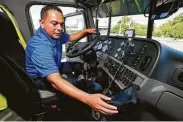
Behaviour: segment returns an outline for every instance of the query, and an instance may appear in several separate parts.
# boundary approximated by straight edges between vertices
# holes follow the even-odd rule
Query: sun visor
[[[113,1],[111,2],[112,12],[112,16],[117,16],[130,15],[134,15],[143,14],[145,9],[146,9],[145,13],[148,13],[149,11],[149,7],[148,7],[150,3],[150,0],[115,0],[117,1]],[[110,3],[110,2],[106,3],[105,3],[101,5],[99,10],[98,17],[104,18],[102,17],[106,17],[110,16],[108,14],[108,10]],[[96,7],[91,8],[95,11],[96,9]],[[93,12],[94,15],[92,16],[95,16],[95,12]]]

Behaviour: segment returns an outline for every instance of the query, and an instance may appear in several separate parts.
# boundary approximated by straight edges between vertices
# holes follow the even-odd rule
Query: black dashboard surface
[[[143,74],[147,76],[149,76],[152,72],[155,66],[160,54],[160,48],[159,44],[152,41],[150,41],[143,39],[136,39],[136,38],[132,40],[131,47],[130,47],[132,51],[130,56],[128,56],[128,58],[125,64]],[[100,51],[96,53],[100,59],[102,53],[104,53],[116,59],[121,62],[122,60],[123,62],[126,48],[128,48],[128,40],[127,38],[111,37],[106,40],[107,41],[100,42],[95,46],[95,50],[96,50]]]
[[[157,41],[148,39],[139,38],[135,38],[131,41],[130,42],[130,47],[128,38],[120,37],[116,36],[112,36],[107,39],[107,40],[103,41],[99,41],[95,46],[94,49],[96,50],[98,59],[104,63],[109,71],[110,74],[114,76],[115,72],[120,65],[120,63],[122,63],[128,67],[136,72],[135,74],[139,73],[149,78],[151,78],[170,85],[175,87],[181,89],[183,88],[183,81],[176,80],[182,76],[180,76],[174,72],[178,71],[181,75],[181,72],[183,68],[183,53],[174,49],[170,48],[165,45],[162,44]],[[125,56],[125,51],[127,50],[131,50],[131,54],[126,57]],[[103,58],[107,56],[109,58]],[[129,71],[128,75],[131,72]],[[111,64],[110,66],[107,64]],[[119,69],[122,70],[123,68]],[[117,74],[121,75],[120,73]],[[104,57],[102,56],[105,55]]]
[[[116,93],[117,88],[123,89],[132,83],[140,86],[140,91],[138,92],[138,96],[141,100],[146,102],[162,112],[167,115],[177,120],[182,120],[182,114],[183,92],[183,81],[182,77],[183,71],[183,52],[176,50],[158,42],[158,41],[154,40],[138,38],[134,38],[133,40],[129,40],[123,37],[113,36],[104,41],[99,41],[93,50],[96,50],[99,66],[107,73],[110,78],[111,83],[113,80],[116,84],[108,90],[108,92],[105,91],[104,93]]]

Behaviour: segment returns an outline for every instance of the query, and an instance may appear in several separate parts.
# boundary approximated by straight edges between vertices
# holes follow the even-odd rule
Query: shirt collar
[[[58,40],[54,40],[47,34],[43,28],[39,27],[37,31],[36,30],[36,34],[42,38],[47,40],[54,46],[60,42]]]

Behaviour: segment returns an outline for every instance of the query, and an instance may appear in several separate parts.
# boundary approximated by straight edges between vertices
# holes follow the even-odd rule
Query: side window
[[[33,30],[35,31],[39,28],[40,24],[39,26],[40,15],[41,9],[45,6],[43,5],[32,5],[29,10],[30,17],[32,24]],[[71,13],[76,12],[76,8],[72,7],[66,7],[58,6],[62,11],[64,16],[67,14]]]
[[[30,18],[32,23],[32,27],[34,32],[39,28],[40,24],[39,25],[40,15],[41,9],[45,6],[43,5],[34,5],[30,7],[29,12]]]
[[[86,25],[85,21],[84,14],[81,13],[83,12],[77,12],[70,14],[66,15],[65,20],[65,31],[70,34],[72,34],[83,30],[86,29]],[[76,58],[67,58],[68,61],[73,61],[82,62],[82,60],[78,57],[74,57]],[[83,43],[87,42],[87,37],[85,37],[81,39],[80,38],[79,43]],[[66,49],[69,45],[70,44],[66,44]]]
[[[85,23],[83,14],[79,14],[77,15],[72,15],[65,18],[65,31],[70,34],[78,32],[83,30],[86,29],[86,24]],[[81,39],[80,42],[86,42],[87,40],[87,38],[85,37]]]

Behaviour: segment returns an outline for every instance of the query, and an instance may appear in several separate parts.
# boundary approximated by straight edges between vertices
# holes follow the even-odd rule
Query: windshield
[[[183,51],[183,8],[180,8],[178,11],[171,16],[165,19],[157,20],[154,21],[153,37],[152,38],[171,47],[180,51]]]
[[[112,17],[111,22],[111,31],[110,35],[117,36],[117,35],[122,36],[124,35],[124,31],[127,29],[135,29],[136,37],[143,37],[145,38],[147,34],[147,30],[148,18],[144,17],[144,15],[131,15],[129,16],[124,16]],[[98,18],[99,20],[99,30],[101,34],[101,35],[105,35],[107,34],[108,26],[108,18]],[[95,17],[94,20],[95,22]]]
[[[175,49],[180,50],[178,51],[183,51],[183,8],[180,8],[178,11],[171,16],[165,19],[157,20],[154,21],[154,26],[153,30],[152,39],[154,39],[157,41]],[[115,36],[124,36],[124,33],[125,29],[134,29],[136,37],[146,38],[147,34],[148,21],[148,17],[144,17],[144,15],[142,14],[140,15],[120,16],[116,17],[112,17],[111,22],[111,30],[110,35]],[[107,35],[108,25],[108,18],[98,18],[99,22],[99,25],[98,25],[101,35]],[[94,20],[95,22],[95,17]]]

